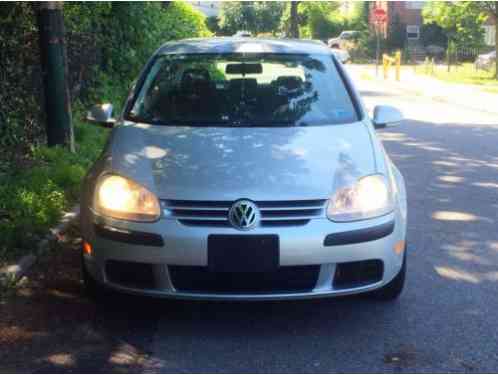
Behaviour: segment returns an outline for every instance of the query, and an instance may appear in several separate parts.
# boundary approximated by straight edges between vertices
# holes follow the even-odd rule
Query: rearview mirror
[[[225,69],[225,73],[228,74],[239,74],[243,75],[250,74],[261,74],[263,70],[262,65],[258,63],[242,63],[238,64],[228,64]]]
[[[86,121],[95,124],[110,128],[113,127],[116,120],[112,117],[113,110],[113,106],[109,103],[104,103],[106,104],[101,104],[93,106],[88,112],[86,117]]]
[[[391,106],[381,105],[375,107],[374,110],[373,123],[375,128],[378,129],[397,125],[403,120],[403,116],[401,112],[396,108]]]

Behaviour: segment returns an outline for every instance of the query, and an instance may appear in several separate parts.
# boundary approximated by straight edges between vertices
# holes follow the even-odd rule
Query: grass
[[[88,168],[99,155],[107,137],[108,130],[85,123],[77,119],[82,117],[82,111],[77,111],[73,116],[76,148],[76,152],[72,153],[65,149],[57,147],[53,148],[39,147],[33,149],[30,159],[22,166],[13,166],[7,169],[7,173],[2,175],[2,183],[0,187],[0,265],[10,261],[23,254],[31,252],[38,241],[48,230],[58,222],[63,212],[76,203],[78,199],[81,181]]]
[[[361,80],[365,80],[369,81],[374,79],[371,74],[370,74],[366,72],[361,72],[360,77]]]
[[[498,81],[494,77],[493,71],[475,70],[473,63],[465,63],[458,66],[452,66],[450,72],[447,71],[447,66],[441,65],[435,65],[433,72],[427,65],[421,65],[416,67],[416,73],[421,74],[428,75],[440,80],[450,83],[467,84],[479,86],[482,90],[490,92],[498,93]]]

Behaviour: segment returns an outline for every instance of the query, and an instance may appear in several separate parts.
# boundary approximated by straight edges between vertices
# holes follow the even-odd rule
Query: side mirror
[[[93,106],[88,112],[86,117],[86,121],[109,128],[112,128],[116,120],[112,117],[113,109],[112,104],[107,103],[101,104]]]
[[[384,128],[397,125],[403,120],[403,116],[401,112],[397,109],[391,106],[380,105],[375,107],[374,110],[373,123],[375,128],[378,129]]]

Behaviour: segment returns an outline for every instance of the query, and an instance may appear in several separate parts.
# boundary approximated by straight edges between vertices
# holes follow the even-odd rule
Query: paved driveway
[[[154,301],[134,298],[119,299],[103,308],[92,306],[78,295],[77,283],[64,283],[62,277],[50,284],[52,291],[40,308],[44,313],[51,312],[57,324],[47,317],[47,326],[58,328],[54,331],[46,329],[44,338],[26,342],[16,348],[18,360],[4,353],[4,369],[40,371],[103,371],[218,372],[448,372],[496,372],[498,368],[498,318],[498,117],[396,92],[381,91],[375,82],[365,81],[360,83],[367,106],[371,107],[377,103],[393,104],[401,108],[408,119],[404,125],[381,131],[385,147],[406,178],[409,201],[409,245],[407,288],[398,302],[385,304],[354,298],[334,300],[269,303],[214,303]],[[33,329],[18,322],[20,330],[32,333]],[[0,354],[9,347],[0,347]]]

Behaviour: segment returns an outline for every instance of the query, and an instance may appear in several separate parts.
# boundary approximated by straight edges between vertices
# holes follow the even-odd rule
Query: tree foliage
[[[219,25],[223,33],[227,35],[231,35],[241,30],[249,31],[254,34],[265,33],[277,33],[284,6],[283,2],[257,1],[246,1],[244,2],[224,2],[221,7]]]
[[[281,28],[285,35],[293,37],[298,37],[325,40],[335,36],[343,30],[346,23],[346,18],[340,15],[338,11],[339,7],[339,2],[302,1],[298,2],[288,2],[283,14],[281,22]],[[297,16],[292,17],[293,7],[297,12]],[[298,27],[298,31],[292,29],[295,22],[297,25],[293,27]]]
[[[428,2],[423,11],[424,23],[428,24],[433,23],[437,24],[444,30],[449,41],[455,44],[457,48],[466,47],[481,47],[484,41],[484,31],[482,26],[486,19],[486,17],[480,9],[476,7],[473,1],[465,1],[451,2],[443,1],[441,2]]]
[[[166,7],[161,3],[66,2],[63,9],[65,26],[71,93],[72,99],[87,99],[96,97],[92,93],[103,93],[108,97],[99,99],[123,98],[129,85],[154,50],[167,40],[209,35],[204,16],[185,2],[172,2]],[[41,79],[36,16],[37,3],[24,2],[0,3],[0,103],[0,147],[4,150],[13,150],[17,152],[4,152],[0,157],[0,173],[5,160],[25,156],[35,146],[44,142],[43,115],[41,108]]]

